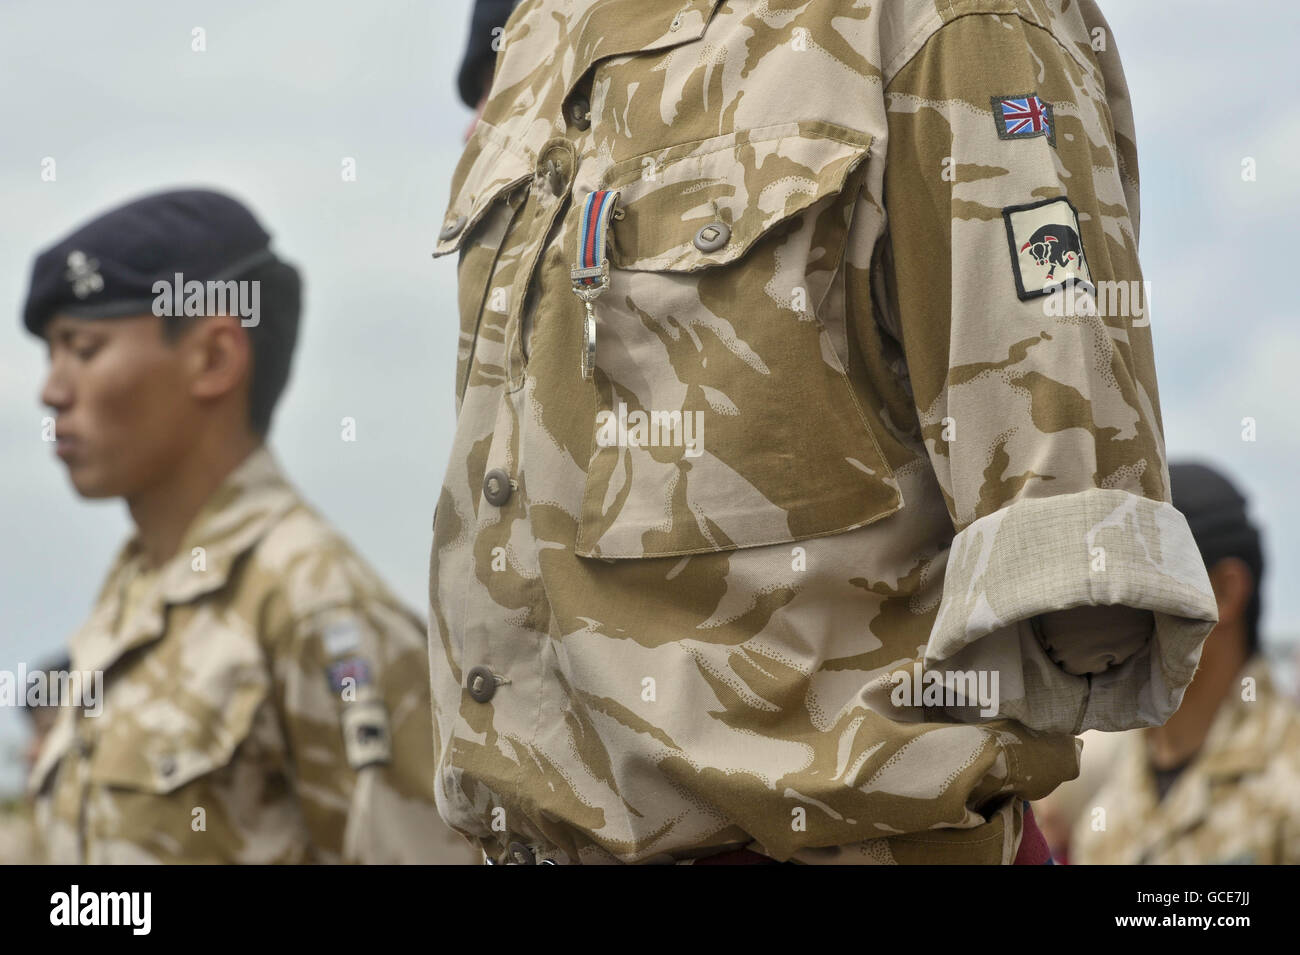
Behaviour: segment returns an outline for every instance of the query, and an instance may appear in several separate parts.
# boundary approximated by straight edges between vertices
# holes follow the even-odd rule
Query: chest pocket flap
[[[157,794],[168,793],[230,763],[240,745],[250,736],[257,712],[269,695],[269,677],[256,663],[226,667],[218,678],[209,677],[190,686],[171,686],[153,693],[147,681],[127,675],[121,685],[113,687],[98,729],[90,765],[90,779],[98,784]],[[139,694],[139,698],[124,706],[124,698]]]
[[[840,268],[857,191],[853,175],[870,153],[871,137],[830,123],[811,121],[787,123],[680,145],[615,164],[603,179],[602,188],[618,190],[620,211],[610,227],[610,288],[595,302],[598,325],[596,361],[597,416],[576,544],[580,556],[611,558],[671,556],[781,543],[845,531],[877,521],[902,507],[901,495],[854,394],[828,329],[846,318],[821,311]]]
[[[492,208],[495,202],[533,175],[533,165],[526,153],[495,128],[479,120],[454,170],[450,186],[449,202],[433,254],[435,258],[460,250],[477,225]]]
[[[455,391],[458,408],[468,384],[471,368],[482,332],[485,312],[489,310],[489,289],[509,228],[524,196],[520,186],[532,178],[534,165],[524,150],[490,125],[479,120],[452,176],[449,203],[433,257],[458,252],[458,300],[459,328]],[[492,313],[495,321],[504,322],[504,315]],[[500,339],[505,334],[501,328],[491,338]]]

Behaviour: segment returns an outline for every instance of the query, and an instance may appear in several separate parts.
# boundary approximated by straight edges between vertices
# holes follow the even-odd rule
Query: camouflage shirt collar
[[[721,0],[641,0],[635,13],[629,16],[628,4],[595,3],[586,10],[582,20],[573,26],[577,34],[573,40],[574,59],[566,78],[565,99],[594,62],[626,54],[665,49],[699,39]]]
[[[1202,771],[1210,778],[1237,776],[1265,770],[1271,761],[1270,742],[1259,730],[1270,722],[1267,715],[1279,702],[1266,659],[1262,654],[1256,654],[1244,665],[1223,701],[1207,736],[1200,762]],[[1254,693],[1252,699],[1243,699],[1243,681],[1248,678],[1254,680]]]
[[[257,448],[231,472],[195,515],[175,554],[159,568],[147,592],[131,608],[124,607],[125,589],[136,574],[142,572],[142,551],[138,535],[133,535],[120,551],[109,574],[90,622],[73,640],[74,654],[78,667],[104,668],[127,650],[145,643],[163,633],[166,604],[185,604],[225,586],[238,559],[249,551],[299,499],[284,477],[272,452],[264,445]],[[129,608],[130,619],[118,619]]]
[[[185,603],[224,586],[236,561],[259,541],[277,520],[293,507],[297,499],[269,448],[262,444],[233,470],[205,503],[189,526],[175,555],[160,570],[159,579],[163,600],[168,603]]]

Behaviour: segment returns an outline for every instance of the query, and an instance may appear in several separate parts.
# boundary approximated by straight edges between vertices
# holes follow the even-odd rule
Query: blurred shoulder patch
[[[330,622],[324,629],[322,633],[322,640],[327,656],[336,657],[354,651],[360,647],[362,634],[360,625],[354,618],[348,617]]]
[[[1028,204],[1007,207],[1003,209],[1017,294],[1022,301],[1050,294],[1068,282],[1080,282],[1092,289],[1092,278],[1085,254],[1076,210],[1067,198],[1062,197]]]
[[[1043,100],[1034,92],[991,97],[992,110],[999,139],[1007,140],[1021,140],[1041,137],[1046,138],[1052,147],[1056,147],[1055,122],[1052,104]]]
[[[390,762],[391,758],[391,737],[387,712],[383,704],[377,701],[350,703],[342,713],[342,729],[344,737],[346,758],[352,769],[359,769],[371,765]]]

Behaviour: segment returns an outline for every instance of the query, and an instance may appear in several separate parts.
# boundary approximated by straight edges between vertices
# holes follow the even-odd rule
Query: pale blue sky
[[[96,211],[136,194],[176,184],[218,185],[248,201],[306,278],[306,310],[295,374],[278,416],[272,444],[303,493],[333,521],[414,608],[425,610],[430,523],[454,428],[455,258],[430,259],[468,114],[455,93],[454,78],[468,24],[469,0],[359,4],[303,0],[105,3],[6,0],[0,14],[0,418],[0,670],[51,655],[82,620],[128,525],[121,503],[86,504],[74,496],[50,445],[39,439],[44,350],[19,327],[32,253]],[[1175,5],[1131,0],[1102,4],[1117,35],[1135,103],[1143,184],[1142,247],[1145,276],[1153,285],[1153,325],[1167,441],[1171,458],[1201,457],[1222,466],[1247,489],[1268,532],[1265,631],[1274,641],[1297,637],[1300,499],[1294,492],[1300,435],[1290,419],[1300,397],[1300,334],[1286,289],[1297,270],[1300,133],[1293,50],[1300,35],[1300,7],[1283,0],[1185,0]],[[2,766],[23,732],[18,713],[0,708],[0,791],[15,784],[16,774]],[[341,442],[338,422],[347,415],[357,419],[357,442]],[[356,157],[358,180],[342,183],[338,170],[343,156]],[[40,163],[48,155],[57,160],[58,182],[41,182]],[[1241,418],[1258,420],[1258,441],[1241,441]],[[191,52],[191,29],[206,29],[207,52]],[[1241,161],[1256,158],[1258,181],[1242,182]]]

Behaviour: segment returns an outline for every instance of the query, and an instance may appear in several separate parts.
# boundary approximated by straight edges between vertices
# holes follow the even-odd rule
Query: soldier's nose
[[[73,392],[70,385],[60,373],[52,366],[42,386],[39,398],[41,404],[56,411],[64,411],[70,406]]]

